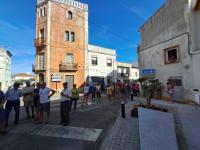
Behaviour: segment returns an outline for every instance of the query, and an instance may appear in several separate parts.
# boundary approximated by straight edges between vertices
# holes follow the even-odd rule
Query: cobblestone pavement
[[[166,109],[170,112],[173,113],[176,126],[176,131],[178,146],[180,150],[199,150],[200,148],[198,141],[200,138],[200,134],[196,133],[200,133],[200,129],[197,127],[200,123],[200,118],[198,114],[200,114],[200,108],[193,106],[181,104],[172,103],[174,104],[172,104],[168,102],[157,100],[152,100],[152,104],[153,104]],[[126,118],[124,119],[119,116],[114,125],[103,142],[101,146],[101,150],[139,150],[140,148],[139,131],[139,123],[137,118],[131,118],[130,115],[130,110],[133,104],[139,104],[139,102],[144,102],[146,101],[142,98],[135,98],[135,99],[134,103],[129,101],[126,105]],[[190,121],[192,122],[187,122]]]
[[[130,111],[132,107],[132,105],[136,102],[127,101],[126,106],[126,118],[121,118],[123,117],[119,116],[111,130],[108,134],[106,138],[104,140],[101,146],[100,150],[138,150],[140,149],[139,136],[139,123],[138,118],[134,118],[130,116]]]

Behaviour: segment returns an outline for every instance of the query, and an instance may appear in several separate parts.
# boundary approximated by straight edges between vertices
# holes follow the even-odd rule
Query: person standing
[[[61,119],[60,124],[65,126],[69,125],[70,119],[70,105],[71,91],[68,87],[68,83],[66,82],[64,83],[63,84],[63,89],[61,93],[60,104],[60,115]]]
[[[83,89],[84,93],[84,99],[83,97],[82,105],[80,106],[82,106],[86,103],[87,106],[88,104],[89,91],[89,87],[90,88],[88,84],[86,83]]]
[[[34,112],[34,105],[33,101],[34,91],[34,87],[30,85],[30,81],[26,81],[26,88],[25,86],[22,90],[23,96],[24,106],[26,111],[27,117],[26,119],[30,119],[30,115],[29,108],[31,108],[32,116],[33,119],[35,117]]]
[[[132,84],[128,83],[126,85],[126,97],[129,99],[131,95],[131,85]]]
[[[105,83],[101,83],[101,92],[104,92],[105,90]]]
[[[39,111],[40,97],[39,93],[40,89],[40,84],[38,83],[37,82],[36,87],[34,90],[34,96],[33,100],[35,111],[36,109],[36,114],[35,121],[39,121]]]
[[[15,125],[18,125],[19,124],[19,120],[20,106],[20,97],[22,97],[22,92],[19,88],[20,84],[17,82],[15,82],[12,89],[8,90],[6,93],[6,98],[7,102],[6,100],[5,112],[6,116],[5,125],[6,129],[8,126],[8,124],[10,112],[11,112],[13,107],[14,107],[15,113],[15,122],[14,120]]]
[[[92,84],[89,89],[89,93],[91,93],[92,97],[92,101],[95,101],[96,89],[96,88],[95,84]]]
[[[131,101],[135,100],[134,99],[135,93],[135,83],[132,83],[131,86]]]
[[[4,107],[5,99],[5,95],[3,91],[1,89],[1,83],[0,86],[0,134],[6,134],[5,123],[5,112]]]
[[[113,84],[111,81],[110,86],[112,90],[112,94],[111,99],[115,97],[115,91],[114,82]]]
[[[50,98],[55,94],[55,90],[49,89],[51,88],[46,87],[46,83],[44,81],[42,84],[41,82],[41,87],[39,92],[40,98],[40,123],[43,123],[44,120],[43,117],[44,112],[46,112],[47,116],[46,119],[46,123],[48,123],[50,118]]]
[[[136,82],[135,85],[135,91],[136,95],[135,96],[139,97],[140,93],[140,86],[138,82]]]
[[[107,92],[108,100],[111,101],[112,99],[113,94],[113,90],[111,85],[110,84],[107,88]]]
[[[125,98],[125,87],[126,87],[124,82],[123,81],[120,85],[121,95],[122,95],[122,99]]]
[[[96,85],[96,91],[97,99],[101,99],[101,86],[98,82]]]
[[[114,89],[115,95],[114,93],[115,99],[119,100],[120,98],[120,88],[119,83],[115,83],[117,84],[114,84]]]
[[[174,81],[171,79],[169,79],[167,83],[167,90],[170,100],[171,103],[173,103],[174,99],[173,101],[174,89],[175,85],[175,81]]]
[[[79,91],[76,87],[76,84],[74,84],[72,89],[71,92],[72,96],[70,102],[70,111],[73,104],[74,102],[74,107],[73,108],[75,113],[76,110],[77,102],[79,98]]]

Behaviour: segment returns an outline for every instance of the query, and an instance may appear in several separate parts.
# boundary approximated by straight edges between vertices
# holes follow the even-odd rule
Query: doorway
[[[45,74],[41,73],[39,75],[39,82],[44,82],[44,75]]]
[[[66,75],[65,78],[65,82],[68,82],[68,86],[69,88],[73,88],[74,80],[74,75]]]

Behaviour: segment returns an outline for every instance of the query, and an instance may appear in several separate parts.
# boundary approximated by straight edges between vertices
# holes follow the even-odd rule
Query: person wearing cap
[[[70,120],[70,101],[72,94],[71,96],[71,91],[68,86],[68,83],[66,82],[64,83],[63,84],[63,90],[61,91],[60,106],[60,115],[61,119],[60,124],[66,126],[69,124]]]
[[[1,82],[0,84],[0,134],[5,134],[6,132],[5,125],[4,127],[5,123],[5,112],[4,107],[5,99],[5,95],[3,91],[1,89]]]
[[[22,97],[22,92],[19,88],[20,84],[17,82],[15,82],[13,88],[9,89],[6,93],[6,98],[7,102],[6,100],[5,113],[6,115],[5,119],[6,117],[5,122],[5,127],[8,127],[8,124],[10,112],[11,112],[13,107],[14,107],[15,113],[15,122],[14,120],[15,125],[18,125],[19,124],[19,120],[20,106],[20,97]]]
[[[39,110],[40,108],[40,121],[38,122],[43,123],[44,120],[43,117],[44,112],[46,112],[47,116],[46,119],[46,123],[48,123],[50,118],[50,98],[55,94],[55,90],[49,89],[51,88],[46,87],[46,83],[44,82],[42,82],[41,85],[41,87],[39,91],[40,99]]]
[[[32,117],[33,119],[35,115],[34,114],[34,106],[33,101],[34,91],[34,87],[30,85],[30,81],[26,81],[26,88],[25,86],[22,90],[23,96],[24,106],[26,111],[27,117],[26,119],[30,119],[30,116],[29,107],[31,107]]]

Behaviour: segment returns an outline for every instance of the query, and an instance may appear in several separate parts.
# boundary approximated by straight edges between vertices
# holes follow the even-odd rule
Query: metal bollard
[[[121,112],[122,118],[125,118],[125,103],[122,99],[121,104]]]

